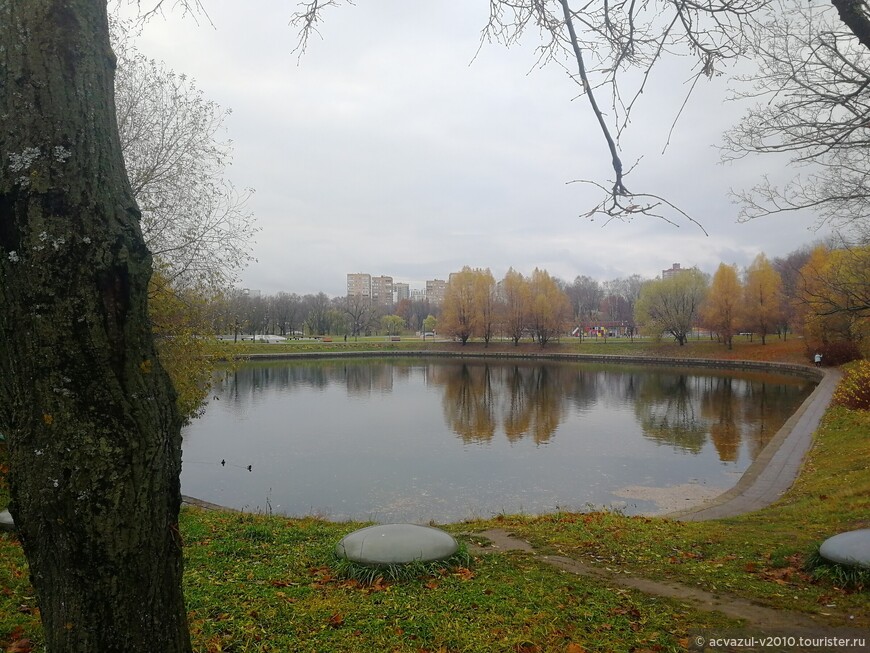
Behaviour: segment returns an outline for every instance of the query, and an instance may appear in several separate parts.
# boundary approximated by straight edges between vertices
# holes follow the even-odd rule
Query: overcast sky
[[[206,0],[209,20],[185,18],[178,11],[150,21],[135,44],[143,53],[193,77],[206,97],[233,111],[225,126],[234,144],[234,161],[228,176],[237,187],[257,190],[250,203],[260,229],[253,253],[258,260],[242,273],[241,286],[268,292],[345,294],[347,272],[385,274],[416,289],[465,265],[490,268],[498,280],[511,267],[528,274],[537,266],[569,281],[579,274],[605,280],[636,273],[652,278],[675,262],[713,272],[721,261],[746,266],[761,250],[771,257],[783,255],[823,235],[811,230],[815,216],[783,215],[739,225],[727,189],[750,186],[762,172],[777,174],[780,161],[760,158],[722,166],[715,144],[742,109],[726,101],[727,78],[701,82],[663,155],[668,130],[684,97],[689,71],[672,65],[655,72],[621,144],[625,165],[644,157],[628,179],[630,190],[663,195],[697,219],[710,235],[685,220],[677,227],[649,217],[604,226],[581,217],[601,198],[599,192],[571,180],[592,179],[603,183],[612,176],[607,150],[589,106],[563,68],[535,68],[536,34],[529,34],[520,46],[478,45],[489,11],[485,0],[441,0],[437,2],[366,0],[328,12],[320,33],[300,61],[295,53],[296,31],[287,24],[296,4],[290,0]]]

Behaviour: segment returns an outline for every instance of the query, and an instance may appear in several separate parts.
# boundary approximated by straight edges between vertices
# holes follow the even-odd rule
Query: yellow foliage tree
[[[206,312],[210,306],[206,296],[191,289],[177,289],[172,287],[165,274],[155,270],[149,285],[149,315],[161,364],[171,378],[176,394],[176,402],[179,412],[186,422],[200,415],[209,389],[214,369],[214,361],[222,355]]]
[[[522,337],[526,327],[530,301],[530,289],[528,280],[520,273],[510,268],[502,281],[501,298],[501,321],[504,332],[512,339],[515,347]]]
[[[478,311],[475,305],[475,284],[476,272],[466,265],[460,272],[451,274],[445,292],[439,324],[439,330],[459,339],[464,346],[476,330],[478,320]]]
[[[867,356],[870,343],[870,270],[870,246],[834,249],[822,246],[815,249],[800,272],[796,302],[804,323],[804,333],[807,338],[824,343],[839,341],[854,342]]]
[[[743,321],[750,330],[761,337],[762,344],[766,344],[766,336],[770,333],[774,332],[783,315],[782,281],[780,276],[764,253],[760,253],[746,271],[743,299]]]
[[[488,268],[484,270],[475,270],[474,285],[474,301],[478,314],[476,335],[482,337],[487,347],[494,333],[498,309],[495,280],[491,272]]]
[[[729,349],[732,349],[733,335],[737,331],[743,291],[736,266],[720,263],[719,267],[714,275],[709,291],[701,311],[701,319],[704,326],[716,332]]]
[[[556,337],[563,331],[571,313],[571,305],[566,295],[547,271],[536,268],[533,272],[529,284],[530,297],[528,326],[532,329],[539,344],[543,347],[554,337]]]

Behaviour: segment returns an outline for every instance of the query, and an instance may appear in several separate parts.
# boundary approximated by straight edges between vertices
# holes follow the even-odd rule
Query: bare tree
[[[784,154],[801,172],[781,187],[765,176],[755,187],[733,193],[741,204],[740,217],[745,220],[788,211],[811,210],[819,216],[819,226],[825,224],[866,236],[869,228],[867,206],[870,195],[870,142],[867,129],[870,113],[870,22],[866,1],[833,0],[832,4],[777,2],[747,34],[747,51],[758,60],[758,69],[740,79],[752,86],[735,96],[758,101],[726,135],[722,155],[728,161],[754,154]]]
[[[598,281],[587,276],[583,275],[578,277],[564,289],[572,305],[573,316],[578,322],[580,326],[591,326],[599,312],[600,304],[603,298],[604,294]]]
[[[163,64],[146,57],[135,49],[128,36],[129,26],[114,21],[112,32],[113,47],[118,63],[115,86],[117,114],[122,150],[132,189],[142,213],[141,226],[147,245],[160,264],[164,274],[173,285],[191,285],[215,290],[229,286],[251,259],[251,242],[258,229],[246,204],[253,190],[239,192],[225,176],[232,157],[231,141],[222,140],[223,124],[230,112],[206,98],[189,77],[174,73]]]
[[[373,309],[370,296],[358,295],[350,295],[342,300],[342,309],[347,318],[350,328],[350,336],[357,337],[364,334],[374,322],[375,311]]]
[[[279,292],[276,296],[269,298],[272,305],[272,315],[280,335],[285,336],[289,333],[292,337],[301,323],[301,298],[295,293]]]

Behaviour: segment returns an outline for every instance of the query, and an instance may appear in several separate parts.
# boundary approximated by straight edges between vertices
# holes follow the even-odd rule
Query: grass
[[[351,339],[346,343],[338,339],[334,342],[323,342],[316,340],[295,340],[274,344],[245,342],[223,343],[221,353],[227,348],[237,356],[242,357],[259,354],[309,354],[353,352],[373,352],[424,351],[473,354],[488,353],[527,355],[564,353],[587,355],[613,355],[646,357],[701,358],[735,360],[777,361],[795,363],[810,363],[804,340],[794,337],[784,341],[772,336],[766,345],[761,345],[757,338],[751,341],[746,337],[736,336],[732,351],[706,337],[691,340],[682,347],[671,341],[657,341],[641,338],[612,338],[601,340],[566,338],[550,343],[544,348],[526,340],[515,346],[509,341],[493,341],[487,346],[481,341],[470,341],[464,346],[457,342],[447,341],[434,341],[403,337],[401,341],[393,342],[382,337]]]
[[[680,602],[608,587],[600,581],[563,573],[522,552],[482,554],[457,566],[435,566],[409,579],[394,582],[386,573],[355,580],[336,564],[332,548],[343,536],[364,524],[184,509],[181,516],[186,561],[185,588],[194,647],[199,652],[339,651],[470,652],[685,651],[691,631],[732,632],[740,625],[715,613],[702,612]],[[606,513],[560,513],[536,517],[512,516],[445,526],[458,535],[496,527],[510,530],[541,549],[621,572],[670,580],[774,607],[814,614],[824,623],[870,629],[870,594],[831,569],[808,569],[821,540],[838,532],[870,526],[870,412],[834,407],[827,411],[799,481],[778,503],[757,513],[715,522],[693,523]],[[36,648],[41,640],[38,612],[20,546],[11,535],[0,535],[0,651],[28,638]],[[802,343],[790,341],[759,350],[765,355],[789,361],[804,355]],[[704,352],[727,353],[695,341],[675,352],[703,358]],[[670,355],[669,345],[619,343],[656,356]],[[757,359],[760,344],[735,344],[734,358]],[[0,508],[9,500],[2,482],[3,451],[0,443]],[[583,348],[610,348],[612,342],[583,344]]]
[[[342,556],[334,555],[330,565],[336,572],[338,576],[355,581],[363,585],[370,586],[385,582],[402,582],[415,580],[427,577],[435,578],[460,569],[466,569],[472,565],[472,557],[465,542],[460,542],[458,550],[446,560],[425,562],[419,561],[401,564],[368,565],[352,561]]]

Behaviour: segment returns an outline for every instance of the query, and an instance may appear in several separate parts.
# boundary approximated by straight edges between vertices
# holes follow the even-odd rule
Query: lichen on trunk
[[[39,602],[48,651],[190,651],[181,583],[181,545],[177,530],[181,437],[173,390],[156,356],[146,309],[152,260],[144,245],[119,146],[113,99],[114,56],[110,50],[105,0],[9,0],[0,4],[0,430],[8,436],[11,471],[12,510],[27,557]]]

